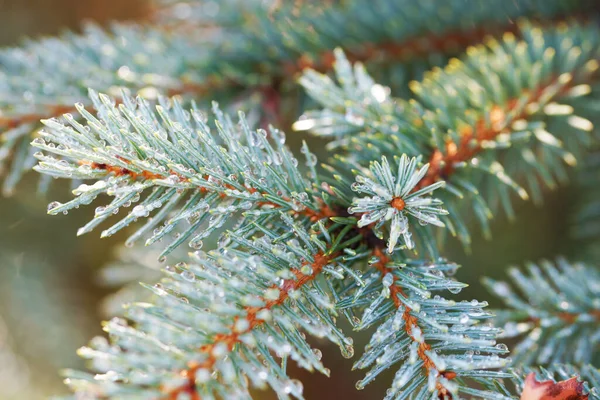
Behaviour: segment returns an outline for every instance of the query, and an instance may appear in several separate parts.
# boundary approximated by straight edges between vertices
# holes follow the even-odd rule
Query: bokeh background
[[[110,291],[97,284],[97,270],[114,257],[113,248],[123,241],[124,234],[100,240],[97,231],[77,239],[75,231],[93,216],[94,205],[74,212],[67,217],[51,217],[45,214],[48,201],[67,199],[67,183],[53,185],[51,192],[43,196],[35,194],[36,177],[32,173],[19,187],[17,193],[9,198],[0,198],[0,400],[35,400],[66,392],[58,372],[61,367],[80,368],[85,367],[74,351],[101,331],[99,322],[104,318],[99,309],[100,302]],[[547,195],[543,207],[523,202],[517,204],[518,225],[499,217],[494,223],[494,240],[488,241],[476,235],[471,253],[467,254],[460,246],[451,244],[447,256],[463,265],[457,278],[472,285],[458,295],[464,298],[489,299],[492,305],[497,304],[480,286],[479,278],[484,275],[502,278],[507,266],[541,258],[550,258],[566,249],[565,241],[567,217],[571,200],[567,187]],[[77,30],[83,20],[91,19],[103,25],[112,19],[126,20],[144,19],[150,6],[142,0],[0,0],[0,46],[14,46],[23,40],[57,33],[66,28]],[[336,348],[323,346],[325,364],[333,371],[330,379],[298,370],[293,374],[303,381],[307,399],[341,398],[348,399],[367,399],[380,398],[390,382],[391,376],[381,378],[366,390],[359,392],[354,389],[354,382],[361,377],[362,372],[350,372],[352,361],[343,359]],[[362,348],[368,336],[364,334],[355,340],[357,353]],[[263,393],[256,398],[273,398],[269,393]],[[292,146],[296,148],[300,138],[292,138]]]

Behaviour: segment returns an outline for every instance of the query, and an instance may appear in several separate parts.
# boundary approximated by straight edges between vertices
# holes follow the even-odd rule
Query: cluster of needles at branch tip
[[[388,252],[392,254],[400,236],[404,239],[404,244],[410,249],[414,247],[409,230],[407,215],[415,219],[422,224],[430,224],[443,227],[444,223],[438,217],[448,213],[441,206],[443,201],[429,196],[433,191],[444,186],[445,182],[439,181],[415,191],[416,186],[424,177],[428,169],[427,164],[417,170],[419,158],[409,158],[404,154],[398,161],[397,173],[393,171],[386,157],[382,157],[382,162],[373,162],[369,167],[370,176],[357,175],[356,180],[351,189],[359,193],[366,193],[368,197],[355,198],[349,210],[351,214],[360,213],[361,217],[357,225],[362,228],[374,224],[374,229],[378,230],[386,221],[391,220],[391,224],[388,245]]]

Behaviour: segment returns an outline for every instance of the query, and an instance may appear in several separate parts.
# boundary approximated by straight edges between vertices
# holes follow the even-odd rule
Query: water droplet
[[[310,167],[313,167],[317,165],[318,160],[315,154],[309,153],[306,157],[306,165]]]
[[[203,247],[203,241],[199,239],[195,240],[191,240],[189,243],[189,245],[191,248],[199,250],[200,249]]]
[[[449,291],[454,294],[457,294],[461,292],[462,288],[458,287],[452,287],[447,289],[449,290]]]
[[[300,268],[300,272],[304,275],[311,275],[313,272],[313,270],[311,266],[307,264],[305,265],[304,265]]]
[[[507,352],[508,350],[508,349],[507,345],[503,343],[498,343],[500,344],[496,344],[495,348],[503,352]]]
[[[295,386],[296,390],[298,393],[302,393],[303,391],[303,385],[301,381],[297,379],[292,379],[290,382]]]
[[[382,282],[383,286],[388,287],[389,287],[392,285],[394,281],[393,276],[391,273],[387,273],[382,280]]]
[[[341,353],[343,357],[348,359],[353,357],[354,355],[354,349],[352,345],[345,345],[343,348]]]
[[[195,279],[195,274],[192,272],[188,270],[184,270],[180,274],[182,278],[189,282],[193,282]]]
[[[78,167],[78,171],[81,173],[86,174],[90,173],[92,171],[92,167],[91,166],[87,164],[83,164]]]
[[[313,348],[313,353],[317,359],[317,360],[321,360],[322,356],[322,354],[321,350],[315,348],[314,350]]]
[[[175,267],[171,265],[167,265],[165,268],[166,271],[171,272],[176,272],[176,268]]]
[[[135,217],[146,217],[149,215],[149,211],[145,206],[141,205],[137,205],[132,209],[131,214]]]
[[[47,209],[49,212],[54,209],[58,207],[62,206],[62,203],[58,202],[59,201],[54,201],[50,203],[49,203],[47,207]]]

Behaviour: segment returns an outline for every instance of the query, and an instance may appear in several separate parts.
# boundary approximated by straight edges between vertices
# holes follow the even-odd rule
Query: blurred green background
[[[108,292],[96,284],[96,270],[111,259],[111,248],[123,241],[124,234],[101,240],[97,232],[77,239],[74,232],[92,216],[94,205],[73,212],[67,217],[50,217],[45,213],[48,201],[66,199],[68,187],[64,182],[55,185],[47,196],[36,195],[36,176],[31,174],[12,198],[0,198],[0,400],[34,400],[65,392],[57,370],[66,367],[84,367],[74,352],[94,335],[101,334],[99,302]],[[544,207],[536,207],[530,203],[517,203],[519,225],[511,224],[501,216],[494,222],[494,238],[491,242],[475,236],[472,254],[466,254],[458,245],[451,246],[447,257],[463,265],[457,278],[472,285],[459,295],[465,298],[491,299],[492,305],[497,304],[479,285],[479,276],[504,277],[505,266],[554,256],[562,251],[570,200],[564,190],[548,194]],[[11,0],[0,0],[0,46],[16,45],[24,38],[56,33],[65,28],[78,29],[81,20],[92,19],[102,24],[111,19],[142,19],[149,7],[142,0]],[[343,359],[336,348],[324,346],[324,362],[332,371],[331,379],[297,370],[294,375],[303,381],[307,399],[339,398],[352,399],[378,399],[388,386],[391,376],[381,378],[367,390],[356,392],[353,383],[362,376],[362,372],[350,373],[352,361]],[[368,336],[364,335],[356,339],[356,353],[360,352]],[[261,398],[272,398],[266,392]]]

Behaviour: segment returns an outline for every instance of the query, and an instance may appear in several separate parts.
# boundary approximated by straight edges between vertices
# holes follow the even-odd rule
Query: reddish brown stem
[[[36,123],[43,119],[51,117],[56,117],[61,115],[67,113],[75,111],[75,106],[59,105],[53,105],[48,107],[46,113],[36,113],[24,114],[16,116],[10,117],[4,117],[0,115],[0,129],[11,129],[16,128],[22,125],[32,123]]]
[[[128,176],[131,180],[142,179],[146,180],[159,179],[166,179],[167,175],[159,174],[144,170],[140,172],[136,172],[124,167],[110,165],[102,163],[91,162],[86,160],[81,160],[78,164],[90,166],[92,169],[105,171],[107,175],[112,174],[116,176]],[[338,215],[337,213],[321,200],[319,209],[306,208],[292,212],[296,214],[308,217],[313,222]],[[280,204],[265,200],[260,202],[258,206],[269,206],[275,208],[281,208]],[[180,182],[184,182],[188,179],[171,170],[169,175],[177,176]],[[205,193],[211,191],[204,187],[199,187],[198,190]],[[247,188],[246,190],[251,193],[255,193],[259,191],[254,188]],[[238,189],[225,183],[224,187],[230,189]],[[222,198],[228,197],[224,192],[218,195]],[[286,202],[291,200],[285,196],[281,198]],[[128,160],[121,158],[120,159],[128,164]],[[205,179],[208,180],[209,176],[205,176]]]
[[[501,134],[510,132],[510,122],[526,118],[536,112],[535,107],[529,107],[536,104],[550,87],[558,83],[559,78],[554,78],[527,94],[530,96],[524,104],[520,103],[519,99],[515,98],[508,101],[503,106],[497,105],[491,106],[489,113],[489,122],[486,117],[482,117],[473,125],[466,126],[460,130],[460,140],[457,142],[450,140],[446,143],[445,149],[435,149],[429,159],[429,168],[425,177],[412,189],[416,191],[440,180],[447,180],[455,170],[457,163],[470,161],[482,151],[485,142],[494,140]],[[566,93],[575,85],[572,80],[564,85],[548,100],[556,100]],[[518,106],[520,110],[515,114]]]
[[[559,312],[554,315],[567,324],[574,324],[581,315],[580,313]],[[600,322],[600,310],[593,310],[586,313],[584,313],[592,316],[596,321]],[[534,323],[536,327],[540,327],[542,320],[538,317],[529,317],[526,321]]]
[[[426,56],[433,53],[453,53],[472,45],[479,43],[488,35],[497,35],[504,32],[518,32],[518,27],[512,24],[507,26],[501,25],[482,26],[467,30],[448,31],[441,33],[432,33],[422,36],[408,38],[398,42],[367,43],[360,47],[353,49],[344,49],[347,57],[351,62],[364,62],[372,60],[381,60],[399,62],[405,62],[409,60]],[[287,76],[296,76],[303,71],[309,68],[322,72],[330,71],[333,67],[335,62],[335,57],[333,52],[329,50],[321,53],[315,57],[307,54],[302,55],[297,61],[285,63],[283,67]]]
[[[418,342],[413,333],[413,327],[419,327],[418,319],[411,314],[411,308],[402,303],[399,297],[408,298],[400,286],[396,285],[397,277],[392,273],[393,282],[390,288],[390,296],[396,308],[404,308],[403,314],[404,328],[411,340]],[[435,364],[427,354],[428,351],[431,351],[431,346],[424,341],[419,343],[417,351],[418,356],[423,361],[423,366],[427,374],[436,368]],[[372,265],[381,273],[382,278],[387,274],[393,271],[386,265],[391,261],[381,248],[377,247],[373,251],[373,255],[378,258],[378,262]],[[445,387],[438,381],[436,385],[440,398],[447,398],[451,395]],[[449,371],[438,372],[447,379],[453,379],[456,375],[456,373]]]
[[[505,25],[482,26],[467,30],[453,31],[410,38],[400,42],[368,43],[358,48],[347,50],[347,56],[352,62],[373,60],[402,61],[413,58],[422,57],[433,52],[454,52],[480,42],[486,35],[495,35],[505,32],[518,32],[516,24]],[[262,90],[267,87],[279,88],[279,84],[275,85],[276,82],[291,81],[308,68],[324,72],[331,70],[336,60],[332,51],[327,50],[314,57],[308,54],[304,54],[294,61],[283,62],[279,69],[274,67],[273,71],[282,71],[274,74],[271,78],[272,85],[262,84],[255,89]],[[184,83],[181,87],[166,89],[166,93],[170,96],[179,95],[206,95],[224,88],[239,87],[244,86],[235,80],[215,76],[208,76],[203,83]],[[27,123],[35,123],[42,119],[49,119],[75,110],[73,106],[55,105],[48,106],[45,112],[39,112],[14,116],[0,117],[0,129],[11,129]],[[270,94],[266,98],[266,106],[275,110],[276,105],[272,91],[266,91]]]
[[[12,116],[0,116],[0,129],[13,129],[25,124],[36,123],[44,119],[59,117],[63,114],[76,111],[75,106],[63,105],[49,105],[44,112],[37,112]],[[166,89],[167,95],[171,97],[178,95],[201,95],[206,94],[220,86],[222,83],[215,79],[207,79],[206,83],[201,84],[195,83],[184,83],[179,87]],[[117,105],[121,101],[117,99]],[[229,85],[233,85],[232,81]]]
[[[229,329],[231,333],[225,334],[219,334],[213,337],[210,344],[200,347],[199,351],[208,355],[206,359],[200,363],[196,362],[192,362],[188,364],[188,368],[181,372],[181,376],[187,379],[186,384],[177,388],[168,390],[164,395],[163,400],[177,400],[180,393],[186,393],[190,395],[193,400],[201,399],[196,390],[195,377],[197,371],[201,369],[213,370],[218,358],[213,355],[213,349],[220,344],[225,344],[230,352],[240,341],[240,336],[249,332],[261,325],[265,322],[257,317],[259,312],[265,310],[270,310],[283,304],[288,298],[291,291],[299,290],[302,286],[315,279],[329,262],[337,256],[337,254],[329,255],[319,253],[314,256],[314,261],[311,263],[306,262],[305,265],[311,265],[312,269],[312,273],[308,275],[303,274],[300,270],[292,270],[296,278],[285,280],[282,286],[272,286],[280,291],[278,299],[265,301],[265,305],[261,307],[245,307],[246,314],[243,318],[247,320],[249,324],[246,330],[239,332],[234,329],[237,318]]]

